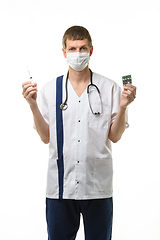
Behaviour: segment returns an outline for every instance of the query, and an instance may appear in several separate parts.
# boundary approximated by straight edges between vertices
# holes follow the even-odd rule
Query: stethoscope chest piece
[[[62,110],[66,110],[68,108],[68,104],[66,103],[62,103],[60,106],[61,111]]]

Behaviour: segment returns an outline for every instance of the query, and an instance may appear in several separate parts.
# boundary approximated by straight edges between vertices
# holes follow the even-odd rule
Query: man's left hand
[[[120,107],[126,109],[129,104],[135,100],[136,96],[136,87],[131,84],[128,84],[124,86],[124,91],[122,93],[120,105]]]

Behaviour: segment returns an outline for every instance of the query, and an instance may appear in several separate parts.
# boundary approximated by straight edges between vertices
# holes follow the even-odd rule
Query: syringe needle
[[[30,72],[28,66],[27,67],[28,73],[31,81],[32,81],[32,77]]]

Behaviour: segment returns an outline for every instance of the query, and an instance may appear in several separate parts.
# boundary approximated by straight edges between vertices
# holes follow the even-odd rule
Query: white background
[[[160,240],[160,230],[159,226],[160,220],[160,168],[159,143],[160,123],[159,102],[160,76],[159,72],[160,60],[160,36],[159,32],[160,20],[160,9],[158,0],[105,0],[93,1],[89,0],[73,1],[57,0],[0,0],[0,50],[1,88],[0,93],[1,115],[0,119],[1,135],[0,168],[0,239],[7,240],[47,240],[45,217],[45,194],[48,151],[48,146],[43,144],[32,127],[32,116],[28,104],[23,98],[21,84],[28,79],[26,64],[28,64],[34,79],[38,84],[39,89],[48,81],[66,72],[67,65],[61,51],[62,47],[61,42],[64,31],[69,27],[75,25],[82,25],[89,30],[93,40],[94,52],[90,61],[90,67],[94,71],[112,79],[122,86],[121,79],[122,75],[132,74],[133,84],[137,86],[137,98],[129,107],[129,119],[130,127],[126,131],[120,142],[113,144],[114,170],[114,209],[113,240]],[[76,240],[83,240],[83,226],[81,221],[81,227]]]

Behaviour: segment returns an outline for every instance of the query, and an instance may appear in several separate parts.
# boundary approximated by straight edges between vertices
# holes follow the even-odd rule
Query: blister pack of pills
[[[123,85],[130,84],[132,84],[132,79],[131,75],[125,75],[127,76],[122,76],[122,79]]]

